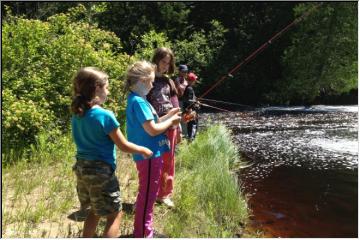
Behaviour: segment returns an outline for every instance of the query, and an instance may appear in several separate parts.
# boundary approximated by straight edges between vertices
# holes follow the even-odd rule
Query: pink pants
[[[136,161],[136,166],[138,171],[139,185],[138,195],[137,196],[135,210],[134,233],[135,238],[153,238],[153,211],[154,205],[158,191],[159,187],[159,180],[163,162],[162,156],[157,158],[149,159],[144,160]]]
[[[159,199],[163,199],[169,197],[171,197],[173,190],[174,185],[175,165],[175,148],[177,137],[178,132],[178,128],[175,129],[171,128],[166,133],[168,138],[170,142],[170,151],[163,154],[163,160],[164,160],[160,178],[160,182],[158,195],[157,198]]]

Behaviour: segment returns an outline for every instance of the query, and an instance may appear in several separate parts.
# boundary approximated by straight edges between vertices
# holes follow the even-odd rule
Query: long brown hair
[[[155,50],[154,55],[152,59],[152,62],[158,66],[161,59],[165,58],[166,56],[170,56],[170,60],[169,67],[167,74],[173,74],[175,71],[175,59],[174,54],[171,49],[164,47],[160,47]],[[173,96],[178,94],[174,81],[168,76],[166,75],[164,75],[160,77],[156,76],[155,81],[157,80],[164,81],[170,86],[170,95]]]
[[[163,81],[167,83],[169,85],[170,89],[170,96],[173,96],[178,94],[178,92],[174,82],[169,76],[165,75],[161,76],[155,76],[155,81]]]
[[[108,80],[108,75],[105,73],[94,67],[86,67],[79,70],[75,76],[73,80],[73,94],[74,94],[71,106],[71,110],[75,115],[83,116],[86,110],[90,109],[93,105],[97,104],[99,100],[96,99],[96,86],[103,87]]]
[[[159,63],[161,59],[165,58],[166,56],[170,56],[170,60],[169,67],[167,74],[173,74],[175,70],[175,59],[174,54],[171,49],[164,47],[160,47],[155,50],[154,55],[152,59],[153,64],[154,62],[159,68]]]

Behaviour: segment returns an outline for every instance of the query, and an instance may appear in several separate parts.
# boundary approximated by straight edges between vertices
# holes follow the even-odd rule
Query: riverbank
[[[158,231],[170,237],[254,237],[259,235],[244,230],[249,218],[249,212],[245,198],[241,192],[234,171],[241,164],[236,147],[232,142],[230,134],[224,126],[214,126],[199,134],[194,142],[189,144],[184,141],[179,147],[177,155],[176,168],[176,185],[174,195],[175,209],[171,210],[161,205],[155,205],[155,227]],[[4,167],[2,178],[2,237],[28,238],[79,237],[81,233],[85,214],[78,211],[79,206],[75,189],[75,177],[71,170],[75,148],[69,136],[65,136],[52,143],[44,137],[38,148],[33,152],[31,159],[26,159],[10,167]],[[121,236],[128,236],[133,232],[133,205],[135,201],[137,190],[137,176],[136,169],[129,155],[123,153],[119,153],[117,172],[120,181],[124,211],[121,227]],[[98,228],[97,234],[101,235],[104,224],[103,220]]]

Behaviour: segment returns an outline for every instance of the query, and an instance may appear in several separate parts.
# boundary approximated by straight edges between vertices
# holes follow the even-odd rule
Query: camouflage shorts
[[[96,215],[101,216],[105,216],[111,213],[121,210],[122,206],[121,207],[120,188],[119,183],[114,171],[110,165],[101,161],[77,160],[73,168],[77,178],[77,192],[82,210],[90,206]]]

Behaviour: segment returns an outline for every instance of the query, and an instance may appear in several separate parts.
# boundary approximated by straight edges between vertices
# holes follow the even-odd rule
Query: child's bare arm
[[[130,142],[124,137],[119,128],[117,128],[110,132],[109,135],[112,140],[117,146],[120,150],[125,152],[132,153],[142,154],[145,158],[148,158],[152,156],[153,154],[153,152],[149,149],[148,148],[137,145]]]
[[[143,123],[144,130],[150,135],[152,136],[156,136],[166,131],[170,126],[177,125],[180,123],[181,117],[178,115],[172,115],[172,116],[162,122],[158,123],[155,123],[154,120],[150,120]]]
[[[171,108],[173,109],[169,110],[167,114],[159,118],[160,123],[161,122],[165,121],[171,117],[172,116],[176,114],[181,113],[180,110],[180,108]]]

